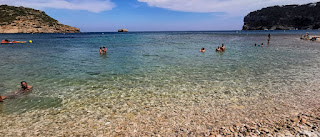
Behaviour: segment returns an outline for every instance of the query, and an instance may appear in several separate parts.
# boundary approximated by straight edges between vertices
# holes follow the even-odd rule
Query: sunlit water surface
[[[240,98],[235,101],[237,107],[241,108],[241,98],[262,98],[269,95],[286,95],[294,91],[298,92],[319,87],[320,66],[320,43],[305,41],[298,39],[305,32],[301,31],[285,32],[280,31],[266,32],[238,32],[159,32],[113,33],[53,34],[1,34],[0,39],[21,40],[33,40],[33,44],[18,44],[0,45],[0,94],[7,95],[18,89],[20,81],[26,81],[35,88],[28,95],[6,100],[1,106],[1,112],[5,114],[20,113],[42,109],[59,108],[80,100],[84,98],[100,102],[94,98],[110,97],[117,93],[118,98],[109,98],[120,106],[127,102],[119,98],[131,96],[131,100],[138,99],[146,105],[150,100],[151,96],[158,97],[158,102],[152,104],[162,104],[165,100],[160,98],[165,96],[171,100],[182,100],[198,102],[209,97],[214,102],[218,100],[220,105],[229,102],[231,98]],[[215,48],[223,43],[226,45],[226,51],[222,53],[216,53]],[[107,55],[99,55],[100,46],[105,46],[109,49]],[[266,41],[268,32],[272,34],[272,39],[269,46]],[[255,43],[259,44],[264,43],[265,47],[254,47]],[[206,48],[206,53],[199,53],[201,47]],[[176,105],[186,104],[177,102]],[[313,34],[320,34],[316,30]]]

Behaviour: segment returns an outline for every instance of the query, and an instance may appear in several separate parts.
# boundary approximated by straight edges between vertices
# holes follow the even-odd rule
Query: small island
[[[276,6],[264,8],[260,10],[249,13],[244,19],[243,31],[244,30],[313,30],[320,29],[320,2],[316,2],[318,3],[313,3],[302,5],[296,5]]]
[[[0,5],[0,33],[79,33],[80,29],[59,23],[58,21],[52,18],[42,11],[33,9],[31,8],[19,7],[4,5]]]
[[[118,32],[128,32],[128,30],[123,28],[121,29],[119,29]]]

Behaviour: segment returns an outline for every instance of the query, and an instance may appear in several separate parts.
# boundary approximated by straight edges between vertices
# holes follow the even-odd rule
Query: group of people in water
[[[271,38],[271,34],[268,34],[268,40],[267,38],[268,42],[268,46],[270,44]],[[257,43],[255,43],[255,46],[262,47],[264,47],[264,43],[261,43],[261,45],[257,45]]]
[[[224,52],[225,50],[225,45],[223,43],[221,47],[219,45],[218,48],[217,47],[216,52]]]
[[[28,85],[26,81],[22,81],[21,84],[21,86],[19,90],[10,95],[6,96],[1,96],[0,94],[0,102],[4,102],[2,101],[8,98],[13,98],[18,95],[22,95],[28,93],[32,90],[33,87],[30,85]],[[225,46],[223,43],[222,46],[218,46],[218,49],[217,47],[216,52],[224,52],[225,50]],[[107,48],[105,47],[100,47],[100,54],[103,55],[107,53]],[[271,35],[269,33],[268,38],[268,44],[269,44],[271,39]],[[205,52],[205,48],[201,48],[200,51],[200,52],[204,53]],[[264,44],[263,43],[260,45],[255,44],[255,46],[259,46],[264,47]]]
[[[225,50],[225,46],[223,43],[222,46],[218,46],[218,49],[217,47],[216,52],[224,52]],[[268,42],[268,46],[270,44],[271,38],[271,34],[268,34],[268,40],[267,38]],[[257,46],[260,47],[264,47],[264,43],[261,43],[261,45],[258,45],[256,42],[255,44],[256,48]],[[205,52],[205,48],[201,48],[200,51],[200,52],[204,53]]]
[[[255,46],[261,47],[259,46],[264,47],[264,43],[260,44],[262,45],[257,45],[255,42]]]
[[[26,81],[23,81],[19,84],[21,84],[21,86],[19,90],[14,92],[10,95],[6,96],[1,96],[0,94],[0,102],[4,102],[2,101],[8,98],[13,98],[17,96],[17,95],[21,95],[26,94],[30,92],[31,92],[31,91],[33,87],[30,85],[28,85]]]
[[[107,53],[107,48],[105,47],[100,47],[100,54],[102,55]]]
[[[223,43],[221,47],[219,45],[218,48],[217,47],[216,52],[224,52],[225,50],[225,45]],[[204,53],[205,52],[205,48],[201,48],[200,51],[200,52]]]

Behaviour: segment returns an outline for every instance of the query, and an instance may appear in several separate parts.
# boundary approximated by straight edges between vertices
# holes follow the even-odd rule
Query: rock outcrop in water
[[[17,7],[5,5],[0,5],[0,33],[79,33],[80,29],[59,23],[58,21],[52,18],[42,11],[29,8],[21,7]]]
[[[270,7],[249,13],[244,19],[244,23],[243,30],[267,30],[265,29],[274,30],[284,30],[307,29],[320,29],[320,2],[316,2],[318,3],[312,3],[304,5],[296,5],[276,6]]]
[[[118,32],[128,32],[128,30],[123,28],[124,29],[119,29]]]

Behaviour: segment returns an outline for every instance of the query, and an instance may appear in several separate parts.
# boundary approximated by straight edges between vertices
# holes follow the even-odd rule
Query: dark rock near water
[[[264,8],[260,10],[249,13],[244,19],[244,23],[243,30],[280,30],[313,29],[320,29],[320,2],[316,2],[318,3],[313,3],[302,5],[296,5],[276,6]]]

